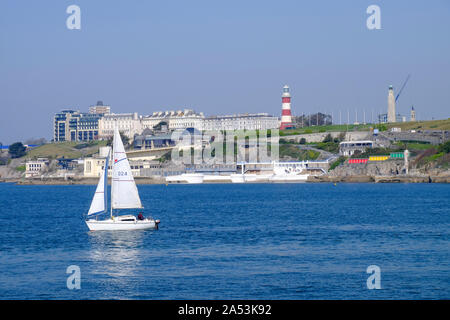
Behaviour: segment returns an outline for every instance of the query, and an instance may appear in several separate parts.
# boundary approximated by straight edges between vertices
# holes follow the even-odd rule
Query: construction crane
[[[406,79],[403,85],[397,95],[395,99],[395,101],[396,103],[400,95],[407,83],[411,75],[409,74]]]

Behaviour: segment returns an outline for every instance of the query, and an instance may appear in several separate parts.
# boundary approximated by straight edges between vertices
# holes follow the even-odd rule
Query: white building
[[[366,149],[375,147],[374,146],[374,142],[369,140],[363,140],[359,141],[346,141],[340,142],[339,147],[339,154],[343,156],[351,156],[356,152],[354,151],[358,151],[362,153],[366,151]]]
[[[48,169],[49,161],[47,158],[37,158],[39,159],[35,160],[26,161],[26,166],[25,177],[28,178],[36,176],[39,176],[47,167]]]
[[[119,131],[126,135],[128,138],[133,139],[135,134],[140,134],[143,130],[142,126],[141,119],[136,112],[135,113],[113,114],[105,114],[99,121],[99,139],[107,139],[112,137],[114,133],[114,128],[117,124]]]
[[[120,114],[105,114],[99,121],[99,139],[106,139],[113,136],[114,126],[117,125],[119,130],[132,140],[136,134],[141,134],[144,129],[148,129],[153,130],[154,127],[161,123],[165,123],[168,130],[172,130],[194,128],[200,131],[205,130],[217,131],[218,130],[260,130],[275,129],[279,127],[279,119],[266,113],[229,115],[219,116],[205,117],[202,112],[198,113],[190,109],[185,109],[176,111],[159,111],[147,116],[140,116],[136,113]]]
[[[197,113],[193,110],[189,109],[183,109],[185,110],[171,111],[165,111],[155,112],[151,115],[143,117],[142,120],[142,129],[147,129],[145,128],[151,129],[155,126],[162,122],[166,122],[169,130],[193,128],[200,130],[202,126],[204,117],[203,113]]]
[[[89,113],[94,114],[110,114],[111,108],[111,107],[107,105],[103,105],[103,103],[102,101],[98,101],[97,104],[89,107]]]
[[[83,175],[87,178],[99,178],[104,169],[105,162],[105,158],[96,157],[84,158],[84,170]],[[160,167],[160,162],[152,160],[135,160],[129,159],[130,166],[132,174],[135,178],[141,176],[141,169],[152,169]],[[110,160],[108,168],[108,177],[111,178],[112,174],[112,169],[111,162]]]
[[[202,130],[209,130],[213,131],[224,130],[258,130],[277,129],[279,126],[279,122],[278,118],[270,115],[266,113],[260,113],[258,114],[246,114],[230,115],[209,117],[204,119],[203,124]]]

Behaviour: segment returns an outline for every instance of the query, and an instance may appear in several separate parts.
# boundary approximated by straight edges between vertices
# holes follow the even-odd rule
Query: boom
[[[395,103],[397,101],[400,95],[407,83],[410,77],[410,74],[409,74],[406,79],[403,85],[400,90],[395,99]]]

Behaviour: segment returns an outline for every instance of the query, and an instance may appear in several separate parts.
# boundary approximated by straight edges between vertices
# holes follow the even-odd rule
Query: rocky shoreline
[[[348,175],[344,176],[328,175],[323,175],[321,176],[312,176],[308,177],[307,182],[312,183],[450,183],[450,175],[406,175],[384,176],[358,175]],[[56,178],[51,178],[47,179],[6,179],[0,180],[0,183],[13,183],[19,185],[95,185],[99,182],[97,178],[74,178],[70,179]],[[144,178],[136,177],[135,180],[137,184],[167,184],[166,180],[159,178]],[[220,181],[213,182],[210,183],[232,183]]]
[[[98,178],[75,178],[71,179],[57,178],[50,178],[46,179],[6,179],[0,180],[0,183],[11,183],[19,185],[97,185],[98,181]],[[153,178],[135,178],[136,184],[166,184],[165,180],[161,179]]]
[[[308,177],[308,182],[323,183],[347,183],[412,183],[450,183],[450,176],[434,176],[430,175],[422,176],[407,175],[387,176],[370,176],[364,175],[342,176],[335,176],[326,175],[322,176],[312,176]]]

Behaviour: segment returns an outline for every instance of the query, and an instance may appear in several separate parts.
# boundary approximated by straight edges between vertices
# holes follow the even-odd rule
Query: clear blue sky
[[[377,113],[387,110],[387,88],[391,84],[398,89],[408,74],[413,75],[398,102],[398,112],[409,116],[410,105],[415,105],[419,119],[446,118],[450,116],[450,0],[420,1],[377,1],[373,0],[313,1],[284,0],[228,1],[126,1],[48,0],[36,1],[2,0],[0,6],[0,141],[5,144],[33,137],[52,138],[52,115],[61,109],[73,108],[85,111],[98,100],[111,105],[113,112],[138,112],[145,115],[160,110],[189,107],[208,115],[253,112],[267,112],[278,116],[281,112],[280,97],[283,84],[290,85],[293,97],[292,112],[296,114],[333,111],[335,120],[339,122],[339,109],[346,120],[347,108],[353,122],[357,108],[360,122],[364,108],[369,121],[373,110]],[[367,30],[366,25],[366,8],[372,4],[380,5],[382,30]],[[67,30],[66,25],[66,9],[71,3],[81,7],[81,30]]]

